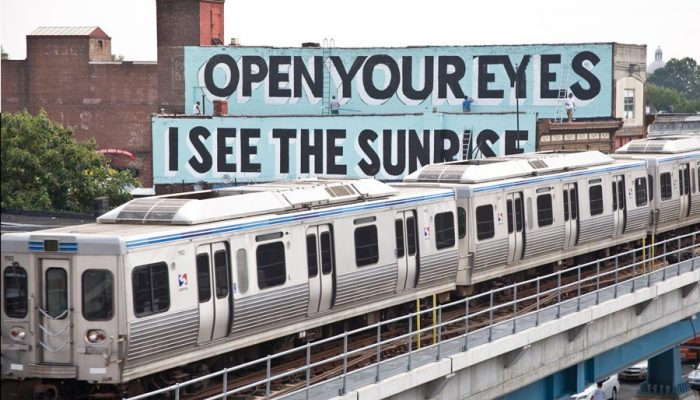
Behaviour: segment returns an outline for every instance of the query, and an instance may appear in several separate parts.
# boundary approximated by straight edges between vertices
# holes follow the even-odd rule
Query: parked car
[[[605,393],[605,398],[607,399],[618,400],[619,384],[618,378],[616,375],[612,375],[604,380],[602,388],[604,389]],[[597,387],[596,382],[588,387],[583,391],[570,397],[570,400],[589,400],[592,396]]]
[[[620,380],[645,380],[647,377],[647,372],[648,362],[646,360],[627,368],[617,374]]]
[[[700,390],[700,364],[698,364],[688,375],[688,382],[691,388],[696,390]]]

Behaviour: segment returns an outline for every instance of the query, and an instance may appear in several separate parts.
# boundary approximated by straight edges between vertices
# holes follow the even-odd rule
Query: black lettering
[[[352,95],[352,81],[367,57],[365,56],[358,56],[354,61],[349,71],[346,72],[345,68],[339,56],[331,56],[330,58],[341,80],[342,90],[342,98],[350,98]]]
[[[346,131],[342,129],[328,129],[326,132],[326,174],[333,175],[347,175],[347,169],[345,165],[340,165],[336,164],[336,157],[343,157],[343,146],[336,146],[336,140],[346,138]]]
[[[268,88],[270,97],[280,97],[284,98],[291,97],[291,89],[284,89],[280,88],[280,83],[285,82],[289,82],[289,73],[280,71],[280,67],[283,65],[291,65],[291,56],[269,56],[269,86]]]
[[[424,87],[418,90],[414,89],[412,85],[413,78],[412,67],[412,56],[402,56],[402,91],[406,97],[412,100],[426,100],[433,90],[433,84],[434,56],[426,56],[424,59],[424,72],[425,80]]]
[[[370,161],[368,163],[364,158],[357,164],[366,176],[374,176],[380,171],[381,165],[380,159],[379,157],[371,146],[371,143],[377,140],[378,136],[375,132],[369,129],[365,129],[358,135],[358,141],[360,148]]]
[[[450,90],[456,98],[463,98],[464,94],[460,86],[459,81],[464,77],[466,70],[464,62],[462,58],[458,56],[438,56],[438,98],[447,98],[447,88],[449,87]],[[448,68],[451,64],[454,67],[455,71],[451,73],[448,72]],[[431,79],[427,75],[425,79]]]
[[[205,67],[204,73],[205,87],[212,95],[219,97],[228,97],[235,92],[239,78],[239,71],[235,60],[230,56],[223,54],[219,54],[210,58]],[[221,88],[216,85],[214,81],[213,72],[215,68],[219,64],[225,64],[229,69],[231,74],[229,82],[225,87]]]
[[[312,156],[314,159],[314,173],[322,173],[323,163],[323,129],[314,129],[313,133],[314,137],[314,143],[310,145],[310,131],[307,129],[301,129],[300,133],[301,145],[300,149],[301,165],[301,169],[300,173],[310,173],[309,163]]]
[[[585,90],[579,82],[577,82],[571,86],[571,91],[577,99],[584,100],[588,100],[592,99],[600,93],[601,88],[601,84],[598,78],[584,66],[584,61],[590,61],[595,66],[600,62],[600,58],[595,53],[588,51],[583,51],[575,56],[572,61],[572,68],[574,72],[587,81],[589,88]]]
[[[507,56],[478,56],[478,98],[498,99],[502,99],[504,96],[503,90],[492,90],[488,88],[488,83],[495,82],[496,78],[495,73],[489,72],[488,67],[490,65],[502,64],[502,58]]]
[[[540,85],[540,94],[542,98],[554,99],[559,98],[559,89],[554,90],[550,88],[550,83],[556,82],[557,77],[555,72],[550,72],[550,64],[561,64],[561,54],[543,54],[541,56]]]
[[[319,56],[313,57],[314,63],[314,78],[311,77],[305,64],[301,56],[294,56],[294,98],[301,98],[303,93],[302,86],[302,79],[307,83],[314,97],[323,97],[323,58]]]
[[[282,174],[289,173],[289,142],[296,137],[296,129],[291,129],[277,128],[272,130],[272,137],[280,140],[279,159],[279,172]]]
[[[248,97],[252,95],[252,89],[253,83],[262,82],[267,75],[268,71],[267,65],[262,57],[258,56],[242,56],[242,62],[243,96]],[[254,73],[252,67],[254,65],[258,67],[258,71]]]
[[[243,128],[241,131],[240,143],[241,153],[241,172],[260,172],[260,164],[251,162],[252,157],[257,153],[257,147],[250,145],[250,140],[253,138],[260,138],[260,129]]]
[[[169,163],[168,167],[169,171],[178,171],[178,157],[179,159],[178,150],[178,127],[170,127],[168,135],[168,157]]]
[[[203,174],[209,172],[212,166],[212,158],[204,142],[212,134],[204,127],[199,126],[192,128],[189,134],[189,139],[198,154],[202,160],[200,163],[194,155],[189,160],[190,166],[197,172]]]
[[[395,137],[397,142],[395,150],[397,159],[395,164],[392,163],[393,143],[392,137],[394,136],[393,131],[389,129],[385,129],[383,132],[383,162],[384,168],[388,175],[391,175],[397,177],[401,175],[405,172],[406,160],[405,154],[406,144],[406,131],[402,129],[397,130]]]
[[[400,75],[398,66],[395,60],[387,55],[382,54],[371,56],[366,62],[363,69],[363,80],[364,88],[367,94],[374,99],[378,99],[385,100],[390,98],[395,94],[400,82]],[[380,89],[375,86],[373,79],[373,73],[376,66],[385,65],[389,70],[389,81],[384,89]]]
[[[227,155],[233,154],[233,148],[226,145],[226,139],[236,137],[236,128],[217,128],[217,168],[218,172],[236,172],[236,163],[226,163]]]
[[[514,87],[517,79],[516,97],[517,99],[526,98],[526,91],[527,85],[525,72],[530,59],[530,55],[524,55],[518,66],[518,70],[516,71],[508,56],[501,56],[503,64],[510,81],[510,86]]]
[[[409,173],[415,172],[418,168],[418,163],[422,166],[430,164],[430,130],[427,129],[422,132],[422,140],[419,138],[418,133],[414,130],[409,130],[408,143],[408,147]]]
[[[458,136],[454,131],[445,129],[438,129],[434,131],[434,161],[435,163],[454,160],[459,153],[460,149],[460,141]],[[448,147],[444,148],[446,139],[448,142]]]
[[[520,146],[521,143],[526,143],[528,140],[528,131],[524,130],[505,130],[505,155],[518,154],[524,153],[524,150]]]
[[[480,153],[485,157],[495,157],[496,154],[488,143],[495,144],[499,139],[498,134],[492,130],[486,129],[479,133],[476,139],[477,148]]]

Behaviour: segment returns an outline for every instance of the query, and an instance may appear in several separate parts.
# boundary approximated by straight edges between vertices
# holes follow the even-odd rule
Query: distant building
[[[664,67],[665,66],[665,62],[663,60],[663,53],[660,47],[660,46],[656,49],[655,54],[655,58],[653,62],[648,65],[647,71],[648,75],[653,73],[657,70]]]

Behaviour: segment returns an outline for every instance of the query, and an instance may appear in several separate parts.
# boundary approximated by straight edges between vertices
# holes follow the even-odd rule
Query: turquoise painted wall
[[[341,113],[365,114],[390,113],[460,112],[464,94],[474,99],[473,112],[513,112],[516,107],[516,85],[520,109],[549,119],[564,113],[560,92],[573,92],[576,104],[575,117],[608,117],[612,115],[612,43],[598,44],[429,47],[405,48],[332,48],[204,47],[185,47],[184,58],[186,111],[192,110],[195,101],[203,102],[204,110],[211,113],[213,99],[226,99],[230,113],[237,115],[266,115],[323,114],[332,96],[336,96],[341,106]]]
[[[532,113],[521,113],[518,118],[515,113],[488,114],[432,113],[420,114],[345,116],[186,117],[170,117],[154,116],[152,121],[154,182],[157,184],[207,182],[222,184],[290,179],[305,177],[374,177],[385,180],[398,180],[423,165],[446,160],[460,160],[468,157],[477,158],[534,151],[536,115]]]

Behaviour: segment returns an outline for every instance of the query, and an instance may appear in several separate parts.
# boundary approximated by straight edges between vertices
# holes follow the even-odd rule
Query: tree
[[[647,84],[645,89],[648,103],[649,106],[653,106],[657,111],[683,113],[691,113],[700,112],[700,99],[692,99],[682,95],[677,90],[657,86],[653,84]]]
[[[680,60],[674,58],[667,62],[664,67],[657,70],[647,78],[647,82],[657,86],[676,90],[679,93],[692,99],[700,99],[700,67],[693,58],[687,57]]]
[[[2,181],[1,186],[1,208],[54,211],[92,212],[94,198],[108,196],[111,205],[116,206],[130,199],[128,187],[141,185],[127,170],[120,172],[110,169],[103,155],[97,151],[94,139],[79,144],[74,140],[72,131],[55,122],[51,121],[43,110],[34,117],[26,111],[13,114],[2,113],[1,126],[1,147],[0,152]]]
[[[0,59],[3,60],[8,60],[9,58],[9,54],[6,52],[5,52],[3,47],[1,45],[0,47]]]
[[[124,60],[124,56],[122,55],[118,55],[112,54],[111,56],[111,60],[113,61],[122,62]]]

